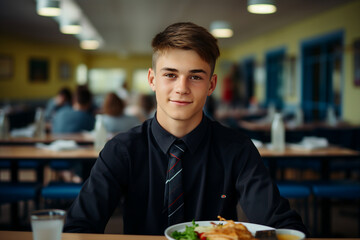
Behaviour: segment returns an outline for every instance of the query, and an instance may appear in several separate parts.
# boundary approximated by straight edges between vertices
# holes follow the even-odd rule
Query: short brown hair
[[[122,115],[125,107],[125,105],[124,101],[119,98],[115,93],[108,93],[105,98],[103,104],[103,113],[112,116],[118,116]]]
[[[82,106],[90,106],[92,102],[92,94],[86,85],[78,85],[75,92],[75,101],[81,105]]]
[[[204,28],[193,23],[189,22],[179,22],[181,23],[176,23],[169,26],[163,31],[157,34],[154,38],[152,42],[153,52],[153,67],[155,70],[156,61],[159,55],[162,52],[172,48],[187,50],[193,50],[205,61],[210,65],[212,73],[214,71],[216,60],[219,57],[220,53],[217,43],[217,39],[212,35]]]

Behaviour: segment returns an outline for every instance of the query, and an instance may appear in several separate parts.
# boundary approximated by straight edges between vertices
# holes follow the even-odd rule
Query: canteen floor
[[[332,234],[324,236],[320,235],[315,237],[349,238],[360,238],[359,219],[359,207],[353,202],[334,202],[332,205],[332,209],[331,214],[332,218],[331,226],[329,226]],[[24,208],[24,202],[20,202],[20,214],[22,215],[21,224],[18,228],[10,225],[10,204],[4,204],[0,206],[0,230],[8,230],[31,231],[30,227],[28,213],[29,212],[34,209],[34,203],[29,200],[28,208],[25,213],[22,211]],[[123,233],[122,212],[118,207],[110,219],[104,233],[115,234],[119,234]],[[304,217],[304,212],[300,201],[290,200],[291,206]],[[309,206],[309,222],[308,227],[311,233],[313,231],[313,214],[312,203],[310,199]],[[36,175],[27,170],[28,171],[22,171],[20,178],[22,180],[27,180],[31,179]],[[58,208],[67,209],[71,203],[69,202],[63,202],[58,205],[52,205],[51,208]],[[241,221],[247,221],[239,207],[238,212],[240,222]],[[2,172],[0,176],[1,180],[7,179],[6,173]],[[44,208],[44,203],[40,203],[40,208]]]

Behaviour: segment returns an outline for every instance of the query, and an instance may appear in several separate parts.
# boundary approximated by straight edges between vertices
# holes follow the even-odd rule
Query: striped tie
[[[169,158],[167,174],[165,186],[165,202],[168,214],[168,224],[169,226],[174,224],[179,223],[184,221],[184,200],[182,182],[182,165],[181,160],[185,150],[185,146],[184,141],[178,140],[170,147],[169,154]]]

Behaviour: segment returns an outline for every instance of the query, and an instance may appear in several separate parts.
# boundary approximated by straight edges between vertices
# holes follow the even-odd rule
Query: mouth
[[[176,105],[180,105],[182,106],[187,105],[192,103],[192,101],[186,100],[178,100],[170,99],[170,102],[176,104]]]

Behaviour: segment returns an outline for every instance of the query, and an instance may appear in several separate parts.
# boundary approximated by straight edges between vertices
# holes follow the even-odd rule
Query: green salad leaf
[[[195,220],[192,221],[192,226],[187,226],[185,227],[185,231],[181,232],[177,231],[175,231],[171,234],[171,238],[172,237],[177,240],[197,240],[199,239],[197,233],[195,232],[195,228],[200,225],[195,223]]]

